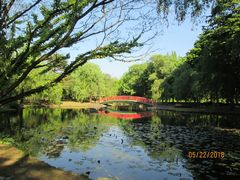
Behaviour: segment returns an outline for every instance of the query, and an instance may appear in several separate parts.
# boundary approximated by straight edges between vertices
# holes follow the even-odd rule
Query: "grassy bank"
[[[62,101],[61,104],[57,105],[58,104],[51,104],[46,107],[53,108],[69,109],[76,109],[91,108],[99,109],[99,108],[104,106],[98,103],[91,103],[89,102],[85,103],[70,101]]]
[[[81,103],[83,102],[67,101],[63,101],[59,104],[48,104],[44,103],[38,104],[25,104],[24,107],[37,107],[42,108],[40,107],[48,108],[52,108],[69,109],[79,109],[92,108],[99,109],[99,108],[104,106],[104,105],[94,102],[87,102]]]

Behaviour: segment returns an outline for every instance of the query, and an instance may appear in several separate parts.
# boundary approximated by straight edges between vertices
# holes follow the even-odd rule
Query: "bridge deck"
[[[114,102],[136,102],[146,104],[152,105],[155,103],[152,100],[144,97],[132,96],[112,96],[110,97],[102,98],[98,101],[103,104],[103,103]]]

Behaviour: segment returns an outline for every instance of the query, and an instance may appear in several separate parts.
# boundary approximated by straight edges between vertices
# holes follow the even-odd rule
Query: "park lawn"
[[[59,105],[57,104],[51,104],[47,106],[50,108],[54,108],[69,109],[76,109],[91,108],[100,109],[98,108],[102,107],[104,106],[96,102],[88,102],[84,103],[80,102],[68,101],[62,101]]]

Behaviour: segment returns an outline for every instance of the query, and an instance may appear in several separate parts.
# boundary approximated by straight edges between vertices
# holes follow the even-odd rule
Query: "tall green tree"
[[[213,7],[212,15],[209,19],[209,25],[203,29],[204,31],[194,45],[194,48],[187,54],[185,63],[177,68],[167,80],[163,83],[164,85],[165,97],[168,97],[171,93],[171,97],[180,100],[189,100],[196,101],[205,100],[213,102],[217,102],[221,101],[232,104],[239,102],[240,88],[240,65],[240,51],[239,47],[240,39],[240,4],[239,0],[225,1],[227,0],[219,0],[214,8]],[[171,82],[172,90],[169,89],[169,82]]]
[[[25,96],[40,92],[55,85],[81,65],[92,59],[99,59],[108,57],[118,59],[120,54],[124,54],[130,53],[133,48],[140,46],[141,38],[146,39],[143,34],[152,28],[153,13],[149,13],[150,9],[145,13],[141,10],[146,2],[142,1],[122,0],[118,1],[112,0],[49,0],[51,1],[39,0],[22,1],[12,0],[2,0],[0,3],[0,87],[0,105],[20,99]],[[46,71],[50,71],[67,59],[69,59],[69,55],[66,50],[74,45],[78,47],[84,46],[84,42],[89,41],[96,38],[97,35],[99,38],[96,45],[85,51],[79,51],[79,55],[62,69],[55,78],[34,88],[19,92],[15,90],[20,86],[33,70],[43,66],[47,67]],[[117,32],[120,30],[125,31],[123,34]],[[124,24],[130,22],[127,28]],[[56,55],[62,53],[61,57]],[[42,76],[48,76],[43,73]]]
[[[52,71],[48,71],[45,76],[43,76],[40,74],[46,71],[46,68],[44,67],[41,68],[36,69],[32,71],[31,71],[29,75],[23,82],[16,90],[18,92],[27,91],[30,89],[32,89],[41,85],[44,84],[52,79],[53,79],[59,75],[56,72]],[[57,85],[44,90],[44,91],[41,92],[36,94],[31,94],[33,95],[24,98],[24,100],[31,104],[42,103],[55,103],[57,104],[61,102],[62,98],[63,89],[62,87],[62,83],[58,83]]]
[[[63,89],[64,93],[63,98],[70,100],[75,100],[83,102],[84,101],[89,101],[98,99],[100,97],[107,96],[116,95],[117,91],[117,85],[116,87],[117,80],[113,79],[111,76],[104,74],[98,66],[92,63],[87,63],[77,69],[63,81]]]
[[[148,62],[141,64],[134,65],[130,67],[128,72],[121,78],[120,83],[120,92],[123,94],[131,95],[144,96],[149,97],[155,100],[159,100],[161,98],[163,89],[161,86],[162,82],[166,79],[181,61],[181,58],[177,56],[175,52],[173,52],[173,53],[165,55],[159,55],[157,54],[152,56]]]
[[[100,95],[101,97],[105,96],[105,97],[109,96],[113,96],[118,94],[119,86],[119,80],[113,77],[112,77],[108,74],[103,74],[103,82],[102,86],[103,84],[102,93]]]
[[[159,13],[163,18],[167,16],[168,14],[173,12],[175,14],[175,18],[177,19],[179,23],[183,22],[189,15],[193,21],[201,21],[202,19],[198,17],[200,17],[206,15],[207,11],[207,10],[215,8],[221,0],[156,0],[157,4],[157,9]]]
[[[128,72],[124,74],[120,81],[119,93],[121,94],[132,95],[141,96],[145,96],[147,92],[146,81],[146,77],[147,77],[145,73],[147,68],[147,63],[142,63],[144,64],[137,64],[133,65],[129,68]]]
[[[214,10],[215,16],[209,20],[209,26],[203,35],[202,39],[205,43],[202,49],[202,53],[200,57],[202,60],[202,69],[207,68],[205,71],[204,76],[209,75],[210,81],[208,86],[208,90],[213,91],[216,99],[222,98],[226,99],[226,102],[231,103],[238,102],[239,98],[240,86],[240,52],[240,46],[239,48],[240,40],[240,1],[238,0],[229,1],[223,0],[218,5]]]
[[[171,0],[146,1],[118,0],[32,0],[27,1],[7,0],[2,0],[0,3],[0,92],[0,105],[2,105],[42,91],[55,85],[80,66],[92,59],[99,59],[109,57],[115,59],[119,59],[124,54],[130,53],[136,47],[142,45],[141,38],[145,42],[149,38],[143,35],[153,29],[153,25],[159,24],[158,17],[154,12],[157,6],[159,12],[164,14],[164,18],[172,4],[175,4],[177,17],[185,17],[188,8],[194,17],[198,17],[202,10],[213,1],[205,0],[198,1],[192,0],[171,1]],[[44,65],[50,71],[67,59],[69,59],[69,55],[61,51],[76,45],[80,45],[84,46],[83,43],[96,38],[96,36],[100,37],[96,46],[85,51],[80,51],[79,55],[75,58],[61,70],[56,78],[32,89],[20,92],[15,91],[29,75],[32,70]],[[177,18],[179,22],[185,18]],[[62,53],[61,57],[56,55]],[[119,33],[120,31],[125,33]]]
[[[155,55],[150,58],[150,62],[148,66],[148,79],[150,84],[149,89],[151,97],[152,98],[155,100],[160,100],[162,97],[163,90],[162,86],[161,86],[163,82],[171,73],[177,66],[177,65],[181,63],[181,60],[174,51],[170,54],[164,55]]]

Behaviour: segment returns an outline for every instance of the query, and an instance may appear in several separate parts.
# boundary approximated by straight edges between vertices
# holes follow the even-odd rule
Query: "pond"
[[[97,113],[91,110],[32,109],[24,109],[23,113],[21,117],[13,114],[2,114],[0,117],[0,128],[1,136],[8,136],[13,138],[18,144],[20,148],[41,160],[53,166],[80,174],[86,173],[92,179],[105,178],[129,180],[132,179],[198,179],[236,179],[240,177],[240,118],[235,115],[220,115],[194,114],[165,111],[143,112],[138,116],[134,115],[135,119],[125,115],[118,116],[112,115],[115,112]],[[219,152],[211,156],[206,154],[209,152]],[[205,157],[202,153],[206,152]]]

